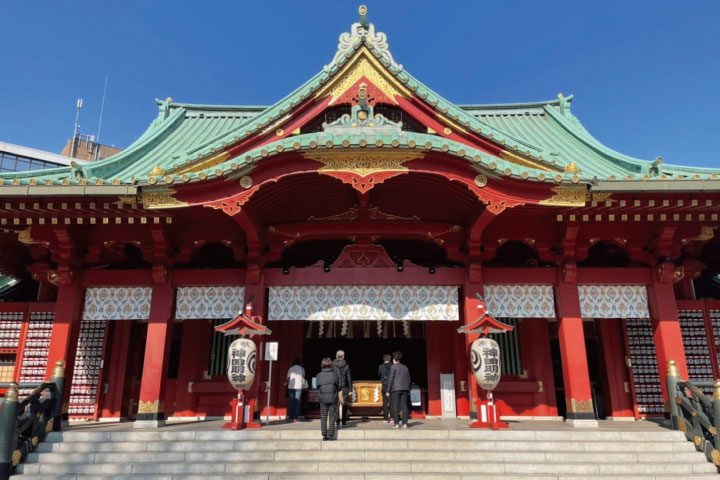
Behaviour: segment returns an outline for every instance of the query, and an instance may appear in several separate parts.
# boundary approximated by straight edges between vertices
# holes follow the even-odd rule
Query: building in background
[[[94,135],[77,134],[73,138],[69,139],[62,151],[61,155],[89,161],[98,161],[109,157],[121,151],[122,149],[112,146],[96,143]]]
[[[69,156],[49,152],[33,148],[22,146],[0,141],[0,173],[47,169],[72,165],[73,158]],[[79,158],[77,162],[79,164],[86,163],[85,159]]]

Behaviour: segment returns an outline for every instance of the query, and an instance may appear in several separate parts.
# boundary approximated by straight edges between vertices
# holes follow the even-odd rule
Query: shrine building
[[[25,388],[49,378],[57,361],[67,362],[67,413],[71,419],[136,420],[147,426],[167,420],[230,416],[236,394],[227,379],[227,349],[243,322],[242,312],[270,335],[253,335],[259,356],[254,384],[246,393],[246,419],[286,416],[285,377],[294,359],[300,359],[310,381],[320,369],[320,358],[344,349],[356,382],[352,415],[377,415],[378,367],[385,353],[402,350],[419,394],[412,409],[415,417],[477,417],[481,391],[470,369],[469,345],[478,336],[457,331],[477,320],[482,301],[493,318],[515,328],[494,336],[501,348],[502,378],[493,395],[502,418],[631,419],[663,415],[668,407],[664,381],[668,360],[675,361],[682,377],[706,381],[720,376],[720,288],[720,243],[715,236],[720,210],[720,170],[669,165],[660,159],[637,159],[614,151],[596,140],[572,113],[573,96],[524,104],[455,105],[416,79],[391,54],[386,35],[376,30],[361,6],[360,16],[315,76],[270,107],[198,105],[162,100],[148,130],[125,150],[101,161],[57,168],[0,174],[0,273],[34,286],[25,302],[0,302],[0,376]],[[300,413],[310,417],[318,412],[312,382]],[[266,342],[278,342],[278,359],[271,367],[262,354]]]

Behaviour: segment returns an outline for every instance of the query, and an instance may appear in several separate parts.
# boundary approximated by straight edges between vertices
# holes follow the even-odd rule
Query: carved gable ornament
[[[391,260],[383,247],[379,245],[365,244],[367,245],[349,245],[345,247],[337,259],[331,266],[331,268],[396,268],[397,264]]]

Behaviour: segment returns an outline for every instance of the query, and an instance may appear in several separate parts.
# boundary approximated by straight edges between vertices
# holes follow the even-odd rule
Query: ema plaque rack
[[[638,413],[642,416],[651,416],[662,415],[664,411],[663,399],[652,328],[650,319],[625,319],[624,323],[631,376],[633,387],[633,394]]]
[[[709,347],[703,310],[679,310],[678,313],[689,379],[694,382],[698,381],[703,382],[712,382],[714,379],[711,351]],[[701,388],[705,394],[712,396],[713,391],[712,387]]]
[[[718,371],[720,371],[720,310],[708,310],[712,333],[712,337],[714,340],[714,347],[716,354],[716,359]]]
[[[15,361],[17,357],[17,352],[20,341],[24,316],[24,312],[2,312],[0,315],[0,382],[10,382],[14,381],[15,367]]]
[[[22,383],[41,383],[45,381],[45,377],[54,317],[54,311],[48,311],[46,312],[30,312],[30,317],[23,351],[19,382]],[[18,394],[23,395],[30,393],[31,389],[20,389]]]
[[[104,349],[107,330],[107,321],[87,320],[82,320],[80,330],[71,385],[68,412],[71,417],[80,418],[96,418],[100,381],[103,364]]]

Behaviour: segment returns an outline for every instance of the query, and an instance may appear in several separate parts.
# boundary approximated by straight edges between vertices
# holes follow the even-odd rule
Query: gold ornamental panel
[[[550,197],[544,200],[540,201],[540,205],[574,207],[582,207],[586,205],[587,195],[587,190],[583,188],[571,188],[555,187],[553,190],[554,194]]]
[[[348,63],[336,77],[318,91],[316,98],[323,98],[329,95],[331,99],[330,104],[334,102],[359,80],[364,77],[385,94],[388,98],[396,103],[395,96],[412,97],[412,93],[393,76],[387,72],[375,57],[368,53],[366,48],[362,47],[352,60]]]
[[[592,400],[581,400],[571,399],[571,411],[575,413],[593,413],[593,407]]]
[[[422,157],[421,153],[398,151],[323,151],[305,154],[306,158],[320,162],[325,165],[317,171],[324,172],[346,172],[365,177],[379,172],[396,171],[406,172],[410,170],[402,164],[408,161]]]
[[[155,400],[154,402],[146,401],[147,402],[140,401],[139,405],[138,414],[151,414],[160,412],[160,400]]]

